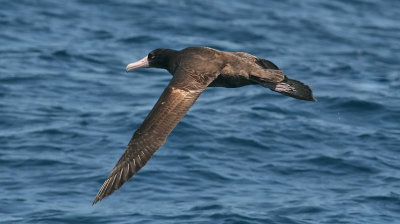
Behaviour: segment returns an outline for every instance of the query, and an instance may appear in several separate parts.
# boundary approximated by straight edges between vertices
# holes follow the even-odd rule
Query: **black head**
[[[174,54],[176,52],[175,50],[167,49],[160,48],[152,51],[145,57],[137,62],[131,63],[126,67],[126,71],[128,72],[139,68],[145,68],[149,67],[160,68],[168,69],[170,59]]]
[[[148,59],[149,67],[161,68],[165,68],[166,69],[168,67],[169,59],[171,51],[170,49],[158,48],[160,49],[156,49],[150,52],[147,57]]]

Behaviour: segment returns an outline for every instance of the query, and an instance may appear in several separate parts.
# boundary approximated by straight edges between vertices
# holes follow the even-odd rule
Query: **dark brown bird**
[[[163,145],[167,137],[200,95],[208,86],[232,88],[255,84],[259,84],[272,90],[301,100],[316,101],[310,88],[301,82],[287,78],[277,66],[271,62],[243,52],[225,52],[206,47],[190,47],[179,51],[168,49],[158,49],[154,50],[141,60],[130,64],[126,68],[127,72],[140,68],[150,67],[167,69],[173,76],[170,82],[153,108],[131,139],[124,153],[111,172],[100,189],[93,203],[94,204],[111,194],[118,189],[145,165],[156,151]]]

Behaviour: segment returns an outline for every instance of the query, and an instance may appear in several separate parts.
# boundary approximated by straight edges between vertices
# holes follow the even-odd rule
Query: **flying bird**
[[[153,108],[140,126],[133,135],[123,154],[100,189],[94,200],[93,205],[111,194],[118,189],[145,165],[156,151],[163,145],[167,137],[200,95],[208,87],[222,87],[233,88],[257,84],[268,88],[276,92],[301,100],[316,101],[310,88],[302,82],[288,78],[273,62],[242,52],[226,52],[206,47],[189,47],[182,50],[162,49],[153,50],[144,58],[127,66],[125,71],[129,72],[136,69],[149,67],[166,69],[173,77]]]

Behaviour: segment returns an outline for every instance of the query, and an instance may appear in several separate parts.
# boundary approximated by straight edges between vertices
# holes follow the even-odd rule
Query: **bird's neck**
[[[180,51],[169,49],[165,49],[163,53],[164,57],[164,64],[166,65],[165,69],[167,69],[173,75],[176,68],[178,58],[177,56],[179,52]]]

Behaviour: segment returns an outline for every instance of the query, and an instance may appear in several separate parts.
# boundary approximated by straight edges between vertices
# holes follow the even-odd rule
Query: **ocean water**
[[[295,224],[322,223],[400,223],[400,1],[347,0],[329,1],[310,0],[250,1],[205,0],[199,1],[93,1],[85,0],[57,1],[0,1],[0,223],[291,223]],[[125,74],[125,65],[143,57],[157,47],[181,49],[189,46],[207,46],[226,51],[243,51],[274,61],[289,77],[307,83],[313,90],[318,103],[301,101],[275,93],[259,86],[249,86],[235,89],[208,88],[145,167],[119,190],[93,207],[92,202],[101,185],[123,152],[133,133],[144,119],[171,78],[166,70],[145,69]]]

